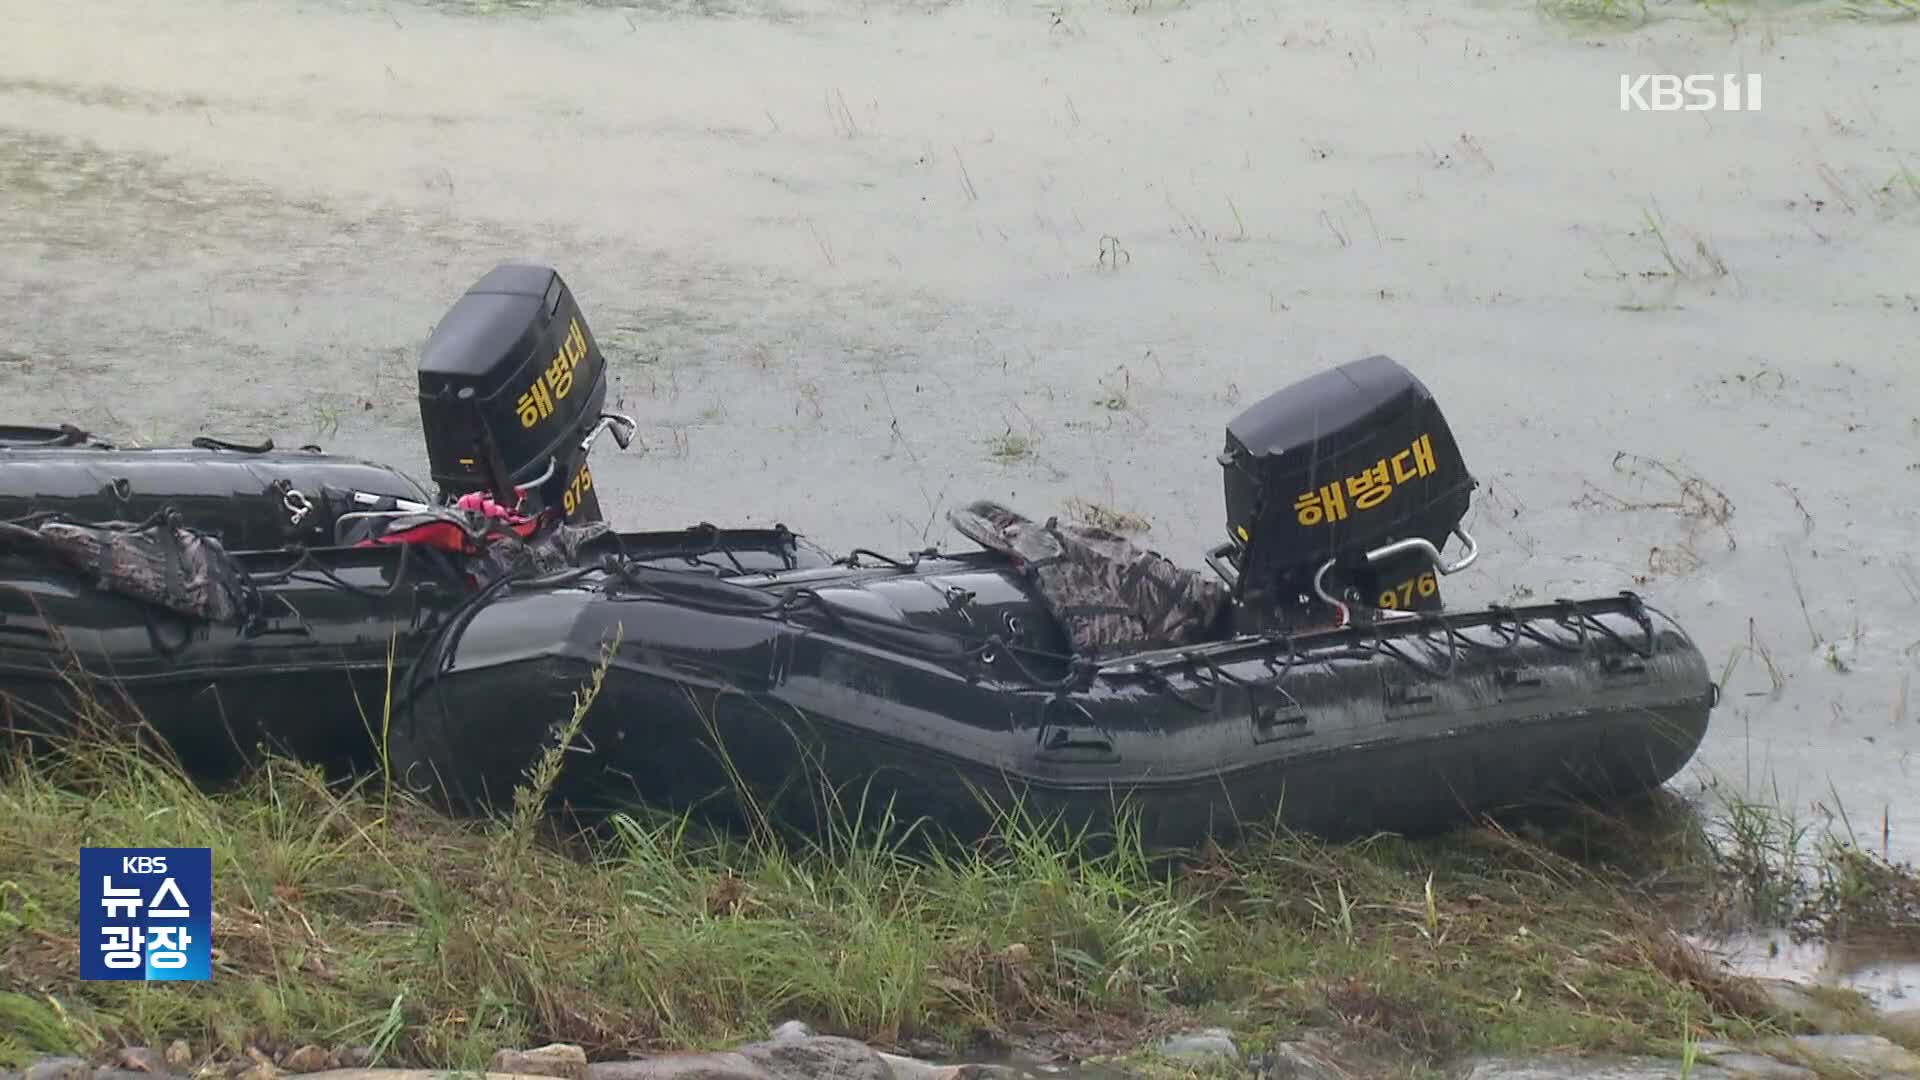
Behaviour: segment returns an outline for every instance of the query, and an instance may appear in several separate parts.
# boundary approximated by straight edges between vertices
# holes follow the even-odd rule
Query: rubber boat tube
[[[71,732],[81,720],[143,721],[172,746],[190,772],[213,779],[231,775],[267,748],[344,773],[370,768],[384,727],[402,714],[385,712],[389,690],[402,691],[413,662],[428,646],[455,639],[445,631],[478,599],[467,567],[430,548],[403,546],[229,552],[258,598],[250,621],[227,623],[176,613],[134,596],[100,587],[77,569],[53,564],[41,553],[0,546],[0,734],[28,744]],[[602,544],[615,557],[689,576],[729,575],[741,581],[829,563],[827,553],[785,529],[725,529],[702,525],[682,530],[610,534]],[[506,703],[509,708],[529,707],[522,692]]]
[[[1702,654],[1675,623],[1633,596],[1422,616],[1278,639],[1242,638],[1091,667],[1071,661],[1057,625],[1021,578],[994,555],[930,558],[908,568],[806,570],[751,585],[643,570],[555,589],[514,592],[476,611],[419,688],[393,738],[394,765],[410,785],[459,807],[502,806],[613,640],[619,643],[556,794],[581,812],[645,803],[732,811],[742,786],[780,819],[816,829],[835,800],[973,835],[991,827],[990,807],[1023,798],[1029,812],[1105,832],[1129,804],[1149,846],[1187,845],[1262,821],[1338,838],[1379,830],[1425,832],[1501,806],[1567,798],[1608,799],[1658,786],[1681,768],[1701,743],[1717,692]]]
[[[44,428],[0,426],[0,522],[46,513],[81,521],[142,521],[167,508],[178,513],[183,524],[216,535],[228,549],[278,548],[288,544],[331,545],[333,521],[342,513],[401,503],[424,506],[432,497],[416,482],[389,466],[311,449],[275,450],[270,442],[254,448],[200,437],[187,447],[124,449],[105,444],[74,427]]]

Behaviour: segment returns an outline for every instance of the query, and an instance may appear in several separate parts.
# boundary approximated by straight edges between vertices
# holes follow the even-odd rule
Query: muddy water
[[[1755,977],[1802,980],[1812,977],[1816,981],[1842,983],[1862,993],[1878,1008],[1891,1014],[1912,1015],[1920,1006],[1920,957],[1888,953],[1883,947],[1827,946],[1817,942],[1795,942],[1790,935],[1771,932],[1755,932],[1701,943],[1730,966]]]
[[[500,259],[545,260],[566,273],[615,365],[615,398],[645,422],[644,450],[595,462],[604,501],[622,523],[787,522],[831,544],[901,548],[949,538],[941,510],[986,495],[1041,513],[1079,499],[1149,519],[1151,543],[1190,562],[1223,531],[1217,450],[1226,419],[1267,390],[1326,365],[1382,350],[1410,364],[1440,395],[1484,488],[1470,522],[1486,553],[1452,588],[1461,602],[1641,590],[1689,626],[1729,684],[1699,771],[1805,805],[1842,801],[1854,827],[1897,855],[1920,856],[1920,510],[1920,35],[1911,25],[1839,20],[1808,7],[1670,18],[1634,33],[1575,31],[1524,6],[1457,3],[1036,3],[551,6],[96,0],[55,5],[15,1],[0,53],[0,395],[19,420],[73,420],[128,439],[272,435],[424,467],[409,385],[413,352],[460,290]],[[1622,113],[1617,76],[1640,71],[1760,71],[1766,84],[1760,113]]]

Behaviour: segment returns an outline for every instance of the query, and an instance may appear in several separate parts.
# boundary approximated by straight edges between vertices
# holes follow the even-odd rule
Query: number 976
[[[1402,582],[1397,586],[1386,589],[1378,597],[1377,606],[1382,609],[1391,610],[1403,609],[1412,607],[1416,597],[1423,599],[1434,597],[1438,592],[1437,576],[1432,572],[1428,572]]]

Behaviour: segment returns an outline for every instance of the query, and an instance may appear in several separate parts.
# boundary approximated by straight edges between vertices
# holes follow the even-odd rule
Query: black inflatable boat
[[[1421,831],[1514,803],[1618,798],[1663,784],[1702,742],[1717,692],[1701,653],[1674,622],[1632,594],[1460,612],[1442,603],[1440,583],[1479,556],[1462,524],[1475,483],[1430,392],[1398,362],[1374,356],[1310,377],[1259,402],[1229,423],[1223,455],[1228,531],[1204,571],[1181,568],[1112,534],[977,502],[950,515],[977,550],[835,557],[784,528],[616,532],[579,495],[593,436],[607,429],[625,446],[632,422],[602,414],[605,364],[560,276],[542,267],[502,267],[480,281],[437,329],[421,364],[422,411],[437,490],[432,497],[391,469],[315,453],[215,444],[169,451],[113,450],[71,429],[0,429],[0,701],[16,735],[58,732],[80,694],[131,703],[199,769],[225,771],[263,743],[344,768],[365,767],[378,740],[407,784],[462,808],[501,806],[601,665],[606,673],[555,792],[581,811],[645,804],[737,814],[743,795],[782,821],[809,828],[831,804],[878,806],[969,835],[1010,802],[1100,830],[1130,810],[1151,846],[1187,844],[1259,821],[1337,836],[1379,829]]]

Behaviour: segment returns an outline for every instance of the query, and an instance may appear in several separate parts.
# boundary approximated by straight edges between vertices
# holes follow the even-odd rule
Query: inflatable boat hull
[[[341,769],[367,768],[380,744],[406,784],[458,808],[501,807],[607,655],[607,672],[555,794],[587,813],[646,804],[736,816],[750,802],[804,830],[863,805],[967,836],[991,828],[994,808],[1020,800],[1031,813],[1106,832],[1130,809],[1149,846],[1185,845],[1264,822],[1337,837],[1371,830],[1423,831],[1502,806],[1568,798],[1606,799],[1658,786],[1682,767],[1702,740],[1716,692],[1702,655],[1679,628],[1632,596],[1403,620],[1277,639],[1246,637],[1092,666],[1074,660],[1043,602],[1001,556],[981,552],[877,569],[841,567],[785,531],[715,530],[620,535],[628,559],[549,583],[478,595],[458,568],[406,547],[239,554],[265,615],[244,629],[171,614],[15,553],[0,563],[0,703],[14,735],[54,733],[83,700],[134,706],[198,773],[228,773],[264,746]]]
[[[563,591],[506,597],[472,620],[450,660],[396,731],[393,760],[408,784],[460,806],[500,808],[593,673],[605,642],[620,641],[562,777],[559,795],[586,813],[641,803],[735,814],[749,801],[781,821],[815,829],[832,817],[880,810],[970,836],[991,828],[995,808],[1021,803],[1029,813],[1104,833],[1131,819],[1149,846],[1187,845],[1264,822],[1338,838],[1378,830],[1421,832],[1502,807],[1568,800],[1606,800],[1656,787],[1679,771],[1701,743],[1717,695],[1702,655],[1676,625],[1632,596],[1469,614],[1305,635],[1286,642],[1249,638],[1106,665],[1076,681],[1047,615],[1017,576],[985,559],[892,570],[762,585],[772,593],[803,588],[820,600],[782,617],[751,613],[723,582],[680,584],[658,596]],[[1026,639],[1021,649],[981,650],[958,646],[987,626]]]
[[[400,547],[235,552],[233,558],[259,591],[261,617],[242,627],[170,612],[141,599],[98,587],[83,576],[30,553],[0,552],[0,732],[27,745],[73,733],[80,723],[143,724],[169,744],[192,773],[215,780],[236,773],[266,749],[344,773],[372,767],[390,722],[403,713],[390,708],[419,655],[476,596],[464,567],[432,551]],[[740,577],[828,565],[827,553],[780,527],[763,530],[699,526],[683,530],[610,535],[605,546],[642,565]]]
[[[143,521],[168,508],[178,513],[183,524],[216,535],[228,549],[270,549],[292,544],[331,545],[335,515],[374,505],[380,499],[428,503],[432,498],[421,486],[394,468],[358,459],[316,451],[242,447],[205,440],[192,447],[122,449],[94,442],[81,431],[65,439],[28,440],[19,433],[46,429],[0,428],[0,521],[18,520],[34,514],[54,514],[78,521]],[[306,514],[297,512],[303,502],[311,505]]]

